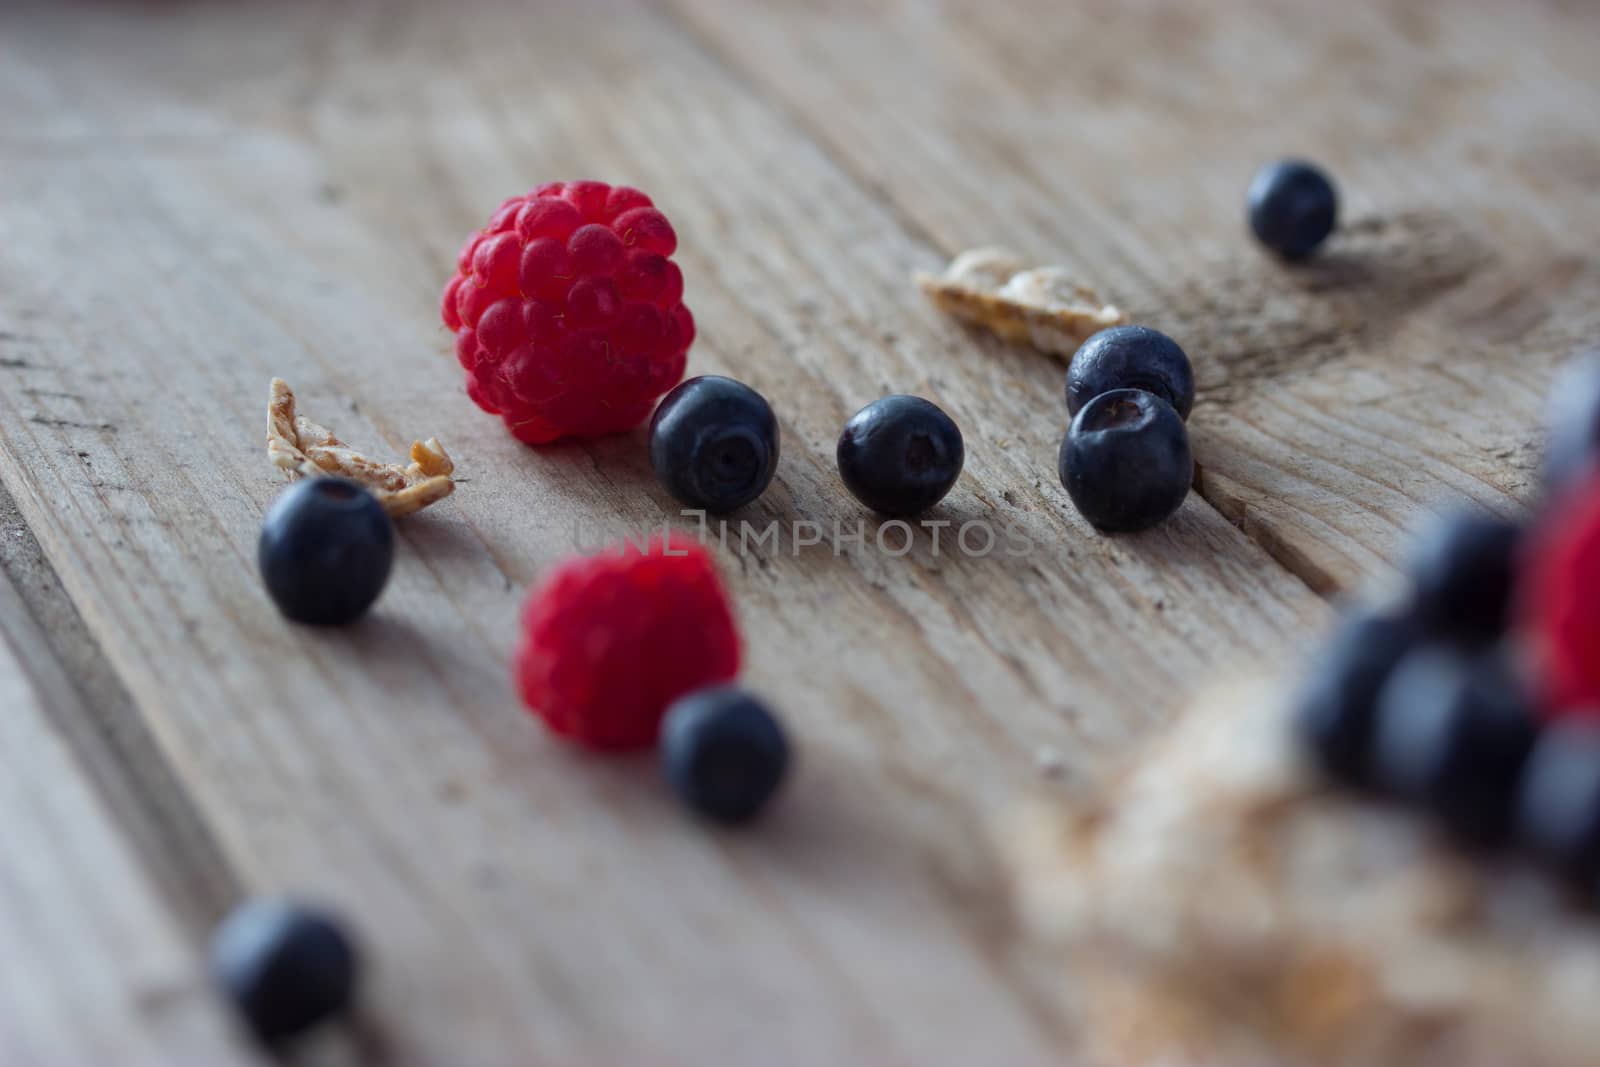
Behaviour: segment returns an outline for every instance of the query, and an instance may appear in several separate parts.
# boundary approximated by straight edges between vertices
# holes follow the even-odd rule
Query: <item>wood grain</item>
[[[0,1053],[14,1067],[47,1067],[70,1063],[118,1063],[135,1067],[184,1061],[223,1065],[243,1063],[211,1002],[180,919],[167,910],[153,882],[131,852],[87,771],[74,757],[56,724],[65,719],[88,717],[75,688],[4,573],[0,572],[0,823],[0,929],[5,935],[6,966],[0,969]]]
[[[1600,271],[1592,251],[1600,234],[1600,91],[1587,48],[1600,31],[1600,13],[1585,5],[1470,3],[1436,11],[1403,1],[1339,5],[1248,2],[1202,12],[1165,4],[849,5],[744,4],[738,0],[677,0],[699,34],[729,67],[775,93],[832,156],[946,253],[993,242],[1075,268],[1106,296],[1180,339],[1197,363],[1201,396],[1194,421],[1201,494],[1317,590],[1330,593],[1385,573],[1416,513],[1462,499],[1511,514],[1530,501],[1542,399],[1554,365],[1600,335]],[[1324,161],[1343,187],[1346,224],[1316,264],[1290,270],[1262,256],[1242,228],[1243,189],[1257,164],[1290,153]]]
[[[1014,964],[982,827],[1051,745],[1080,780],[1175,704],[1182,681],[1220,660],[1269,653],[1322,617],[1323,605],[1198,499],[1165,530],[1115,543],[1088,534],[1052,480],[1057,374],[1045,363],[931,329],[906,276],[940,257],[672,24],[636,7],[599,34],[588,11],[552,7],[530,33],[496,34],[427,6],[349,9],[219,6],[157,12],[107,7],[93,24],[39,13],[4,36],[7,80],[51,104],[8,113],[2,139],[21,203],[0,220],[6,316],[5,476],[67,585],[247,886],[317,891],[357,914],[383,960],[374,1001],[398,1058],[422,1062],[723,1057],[1042,1061],[1063,1039],[1060,1022]],[[553,174],[602,174],[646,186],[676,219],[701,336],[695,369],[737,372],[777,400],[787,445],[779,483],[749,519],[858,520],[831,468],[832,437],[853,408],[891,389],[927,392],[952,409],[971,441],[968,474],[939,517],[1017,522],[1039,548],[1021,559],[934,555],[926,533],[904,561],[858,546],[724,554],[749,641],[750,680],[784,707],[804,756],[788,801],[760,835],[728,840],[688,824],[666,799],[648,763],[604,764],[566,752],[519,711],[504,679],[520,588],[572,545],[574,522],[637,528],[672,514],[633,438],[533,452],[467,404],[432,309],[455,246],[501,196]],[[368,446],[439,434],[468,479],[447,507],[406,524],[404,558],[377,617],[347,632],[313,635],[284,626],[261,595],[250,564],[259,512],[279,485],[260,456],[265,381],[282,373],[340,435]]]
[[[1088,788],[1132,739],[1160,727],[1195,680],[1234,660],[1276,660],[1328,613],[1315,591],[1384,567],[1389,516],[1455,486],[1507,508],[1521,490],[1477,451],[1492,433],[1525,448],[1526,422],[1504,431],[1471,420],[1490,390],[1517,413],[1533,405],[1558,329],[1541,289],[1509,286],[1508,254],[1467,232],[1397,162],[1358,162],[1372,130],[1354,127],[1331,155],[1365,222],[1320,273],[1283,276],[1227,241],[1242,174],[1207,148],[1241,117],[1207,119],[1154,68],[1120,68],[1108,46],[1145,40],[1260,122],[1272,97],[1227,71],[1290,28],[1254,27],[1252,14],[1069,13],[1037,40],[1022,13],[984,24],[964,5],[684,5],[682,14],[611,0],[602,4],[252,3],[10,5],[0,18],[0,133],[0,472],[231,874],[247,889],[315,892],[356,916],[379,964],[371,1000],[389,1063],[1057,1061],[1074,1046],[1058,976],[1037,968],[1006,915],[984,829],[1034,777],[1041,749],[1063,754],[1068,788]],[[675,519],[633,436],[537,450],[517,445],[467,401],[434,306],[461,240],[506,194],[574,175],[644,186],[675,221],[699,335],[690,368],[735,374],[774,398],[786,448],[775,487],[740,520],[853,527],[861,517],[832,470],[833,438],[852,410],[889,391],[927,394],[952,412],[968,436],[968,473],[934,518],[950,521],[939,556],[926,529],[903,559],[854,543],[719,548],[747,636],[748,681],[783,708],[802,753],[788,796],[756,834],[723,836],[690,824],[668,801],[650,762],[586,759],[549,738],[518,708],[505,676],[522,587],[579,541]],[[1094,536],[1074,514],[1052,470],[1061,427],[1059,366],[969,335],[934,315],[908,283],[957,247],[993,239],[1035,254],[1068,251],[1116,296],[1222,339],[1198,345],[1208,392],[1197,429],[1205,489],[1163,529],[1119,540]],[[440,436],[464,480],[451,500],[403,524],[400,566],[374,617],[344,632],[286,627],[260,592],[252,564],[260,512],[281,485],[261,454],[267,379],[275,374],[343,438],[397,454],[414,436]],[[1474,287],[1495,301],[1468,366],[1490,371],[1512,321],[1552,335],[1524,376],[1423,369],[1424,341],[1460,339],[1441,307]],[[1569,298],[1590,283],[1563,185],[1539,216],[1566,259],[1525,252]],[[1459,378],[1427,463],[1384,384],[1409,390]],[[1021,557],[952,553],[954,529],[971,520],[1015,525],[1036,547]],[[1059,127],[1059,108],[1103,81],[1121,86],[1112,113]],[[1077,67],[1043,49],[1067,28],[1108,35]],[[1381,127],[1393,85],[1350,85],[1352,115]],[[1578,54],[1541,14],[1533,31],[1564,49],[1553,66],[1579,95]],[[1338,382],[1379,395],[1354,413],[1323,411]],[[1530,100],[1552,105],[1554,89],[1523,88],[1494,122],[1510,130]],[[1338,39],[1380,34],[1397,7],[1351,25]],[[1374,480],[1409,473],[1385,496],[1338,464]],[[1262,122],[1241,156],[1278,144]],[[1325,358],[1301,352],[1305,329],[1322,335]],[[1498,62],[1525,73],[1527,48]]]

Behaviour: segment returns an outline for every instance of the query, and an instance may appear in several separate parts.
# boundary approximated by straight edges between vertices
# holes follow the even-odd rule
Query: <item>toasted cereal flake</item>
[[[918,272],[915,282],[937,307],[956,318],[987,329],[1010,343],[1025,343],[1069,359],[1085,339],[1100,330],[1129,322],[1128,315],[1115,306],[1103,302],[1094,290],[1073,280],[1064,268],[1053,266],[1025,267],[1019,257],[999,248],[979,248],[960,253],[939,276]]]
[[[393,519],[424,509],[453,492],[453,462],[437,438],[413,442],[410,452],[411,463],[405,466],[373,460],[353,450],[329,430],[296,413],[296,398],[285,381],[276,377],[271,381],[268,414],[267,454],[271,462],[292,477],[337,475],[356,481],[372,492]]]

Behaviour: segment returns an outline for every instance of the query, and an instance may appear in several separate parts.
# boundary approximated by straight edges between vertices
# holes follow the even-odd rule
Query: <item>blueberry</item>
[[[1371,755],[1378,694],[1402,658],[1417,641],[1418,627],[1411,614],[1360,611],[1343,617],[1310,669],[1295,703],[1297,732],[1308,753],[1329,777],[1351,786],[1370,785]]]
[[[859,410],[847,423],[839,439],[836,454],[840,474],[848,490],[864,505],[888,517],[914,516],[937,504],[955,484],[964,463],[964,447],[961,432],[947,413],[923,398],[892,394]]]
[[[1549,431],[1543,473],[1545,488],[1553,492],[1560,491],[1600,467],[1600,347],[1587,352],[1564,367],[1557,377],[1549,406]]]
[[[663,721],[661,746],[667,778],[689,808],[715,821],[732,825],[750,819],[765,805],[782,781],[790,759],[786,735],[770,711],[757,699],[736,687],[718,687],[694,692],[674,702]]]
[[[1334,229],[1337,216],[1337,194],[1328,176],[1315,165],[1300,160],[1288,159],[1269,164],[1257,172],[1250,184],[1247,197],[1249,223],[1255,235],[1266,247],[1286,259],[1299,260],[1310,256]]]
[[[1527,698],[1507,659],[1500,652],[1470,653],[1452,645],[1422,645],[1405,656],[1381,691],[1378,704],[1374,774],[1380,785],[1398,796],[1417,802],[1463,840],[1478,845],[1501,844],[1514,823],[1521,773],[1538,733]]]
[[[1082,406],[1097,395],[1117,389],[1138,388],[1164,398],[1185,421],[1193,405],[1195,387],[1191,364],[1183,349],[1164,333],[1142,326],[1131,325],[1113,327],[1097,332],[1081,345],[1071,361],[1066,378],[1066,397],[1069,414],[1076,415]]]
[[[1564,721],[1545,728],[1524,771],[1517,818],[1518,840],[1557,865],[1562,870],[1582,882],[1593,883],[1600,875],[1600,726],[1589,722]]]
[[[392,567],[394,548],[393,526],[376,497],[354,482],[335,478],[314,478],[295,483],[275,500],[265,516],[258,545],[258,563],[268,591],[284,616],[298,623],[336,625],[351,622],[365,613],[383,589]]]
[[[757,499],[773,479],[779,456],[779,425],[766,399],[747,385],[726,377],[711,375],[688,379],[669,392],[659,405],[650,423],[649,448],[651,463],[661,484],[678,500],[687,506],[717,513],[731,511]]]
[[[236,1006],[248,1026],[262,1042],[273,1044],[296,1036],[347,1011],[353,1002],[358,974],[358,958],[351,941],[336,920],[316,910],[289,901],[273,899],[253,899],[240,905],[222,921],[211,938],[210,955],[212,977],[217,986]]]
[[[1135,531],[1151,527],[1174,513],[1187,495],[1193,476],[1193,461],[1184,423],[1172,405],[1154,394],[1139,389],[1117,389],[1089,399],[1073,419],[1060,448],[1058,466],[1060,478],[1077,509],[1094,527],[1111,532]]]
[[[1427,524],[1416,538],[1406,570],[1410,578],[1415,611],[1423,626],[1434,636],[1471,643],[1497,640],[1507,628],[1521,534],[1518,524],[1483,513],[1463,512],[1441,517]]]

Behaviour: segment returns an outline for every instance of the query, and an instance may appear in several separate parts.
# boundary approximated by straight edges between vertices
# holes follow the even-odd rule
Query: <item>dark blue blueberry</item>
[[[1070,363],[1066,378],[1066,397],[1069,414],[1075,415],[1086,402],[1103,393],[1123,388],[1137,388],[1164,398],[1185,421],[1193,405],[1195,387],[1191,364],[1185,352],[1167,335],[1144,326],[1128,325],[1098,331],[1081,345]]]
[[[1269,164],[1257,172],[1250,184],[1247,197],[1249,224],[1256,237],[1268,248],[1286,259],[1297,260],[1310,256],[1334,229],[1337,217],[1337,194],[1331,181],[1321,169],[1307,162],[1290,159]]]
[[[1588,722],[1562,721],[1545,728],[1524,771],[1517,820],[1518,840],[1576,879],[1592,885],[1600,876],[1600,726]]]
[[[1089,400],[1076,414],[1060,447],[1058,466],[1060,478],[1077,509],[1094,527],[1111,532],[1137,531],[1153,526],[1174,513],[1186,497],[1193,478],[1193,460],[1183,420],[1167,401],[1143,390],[1123,389],[1103,393]]]
[[[284,900],[256,899],[240,904],[218,927],[211,940],[210,958],[213,981],[236,1006],[248,1026],[260,1040],[272,1045],[303,1033],[348,1011],[354,1000],[358,974],[358,958],[351,941],[334,919],[313,909]]]
[[[779,426],[767,400],[747,385],[725,377],[712,375],[688,379],[669,392],[657,408],[650,425],[649,444],[650,459],[658,479],[675,498],[690,507],[718,513],[734,510],[758,498],[774,477],[779,457]]]
[[[1461,512],[1437,518],[1424,526],[1414,544],[1406,570],[1411,582],[1415,613],[1424,627],[1434,636],[1468,643],[1495,641],[1505,632],[1510,611],[1521,531],[1516,523],[1479,512]]]
[[[1476,845],[1497,845],[1505,839],[1514,823],[1522,771],[1537,736],[1537,725],[1529,710],[1527,697],[1507,658],[1498,652],[1470,653],[1455,646],[1424,644],[1405,656],[1379,694],[1374,773],[1380,787],[1419,804],[1463,840]]]
[[[1557,377],[1549,408],[1549,433],[1543,471],[1546,490],[1557,493],[1600,467],[1600,347],[1586,353],[1564,367]]]
[[[1327,645],[1318,651],[1296,701],[1296,727],[1302,743],[1318,766],[1330,777],[1351,786],[1370,785],[1371,757],[1378,694],[1399,662],[1419,638],[1417,624],[1409,614],[1360,612],[1342,617]]]
[[[964,463],[964,445],[959,428],[945,412],[927,400],[912,396],[894,395],[879,400],[858,411],[847,423],[839,439],[836,454],[840,475],[849,491],[864,505],[888,517],[905,517],[918,514],[937,504],[955,484]]]
[[[673,704],[664,719],[661,737],[662,756],[668,780],[687,806],[714,821],[731,824],[749,820],[765,805],[781,783],[789,762],[789,747],[783,730],[769,710],[758,699],[735,687],[719,687],[690,693]]]
[[[379,502],[361,486],[339,478],[313,478],[296,483],[274,500],[265,517],[258,545],[258,562],[267,590],[284,615],[295,622],[334,626],[352,621],[364,614],[383,589],[393,564],[394,528]]]

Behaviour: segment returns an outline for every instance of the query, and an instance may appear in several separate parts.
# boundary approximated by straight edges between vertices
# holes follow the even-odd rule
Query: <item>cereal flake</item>
[[[379,462],[354,451],[331,431],[297,413],[295,395],[283,379],[275,378],[271,382],[268,413],[267,454],[273,465],[287,472],[290,477],[341,476],[357,482],[372,492],[393,519],[421,510],[453,493],[453,461],[436,438],[412,443],[409,465]]]
[[[940,276],[920,272],[914,277],[918,286],[939,309],[963,321],[987,329],[1010,343],[1025,343],[1069,359],[1085,339],[1102,329],[1130,322],[1126,312],[1103,301],[1094,290],[1073,280],[1064,268],[1053,266],[1026,267],[1018,256],[999,248],[977,248],[958,255]]]

